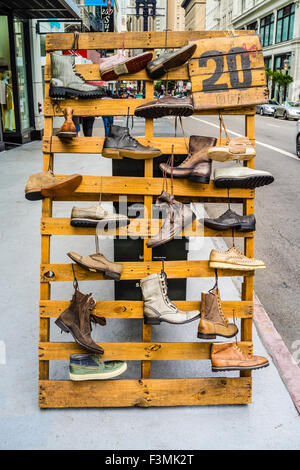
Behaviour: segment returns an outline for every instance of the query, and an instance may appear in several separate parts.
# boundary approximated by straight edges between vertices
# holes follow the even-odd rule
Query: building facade
[[[184,8],[181,7],[182,0],[167,0],[167,24],[168,30],[175,31],[184,31],[185,29],[185,12]]]
[[[294,80],[287,92],[287,99],[291,101],[297,101],[300,97],[300,5],[298,0],[294,2],[281,0],[233,0],[233,5],[232,22],[235,29],[244,29],[255,30],[260,36],[265,58],[265,64],[268,68],[290,74]],[[270,97],[277,99],[279,98],[279,91],[277,86],[270,88]]]
[[[185,0],[181,2],[181,6],[185,11],[185,30],[198,31],[205,30],[206,26],[206,0]]]
[[[136,7],[136,0],[128,0],[126,12],[127,20],[127,31],[139,31],[141,32],[146,30],[151,31],[164,31],[166,28],[166,10],[167,0],[156,0],[156,15],[154,18],[151,14],[152,10],[151,4],[148,10],[150,14],[145,25],[145,21],[143,15],[143,10],[141,6],[140,11],[140,17],[137,16]]]
[[[228,30],[233,29],[232,21],[233,11],[233,0],[208,0],[206,6],[206,30]]]

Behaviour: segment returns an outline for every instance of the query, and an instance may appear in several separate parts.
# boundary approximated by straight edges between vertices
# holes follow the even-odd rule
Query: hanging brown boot
[[[237,335],[238,329],[235,324],[230,324],[222,309],[220,295],[218,287],[216,287],[207,293],[202,293],[201,312],[201,317],[198,329],[198,338],[203,339],[215,339],[217,335],[227,338],[231,338]]]
[[[70,107],[68,107],[64,109],[64,113],[65,121],[59,130],[56,134],[59,138],[64,139],[71,139],[77,136],[76,128],[74,123],[73,120],[73,109]]]
[[[212,344],[211,353],[212,372],[234,371],[255,370],[267,367],[269,366],[269,360],[261,356],[254,356],[250,353],[246,354],[242,351],[236,343],[227,343],[223,344]]]
[[[76,288],[71,302],[69,306],[58,318],[55,322],[60,329],[67,333],[71,333],[77,344],[88,351],[99,354],[103,354],[104,350],[93,341],[91,337],[91,322],[97,323],[103,326],[106,324],[105,318],[94,316],[91,312],[95,306],[96,303],[91,294],[86,295],[82,293]]]
[[[217,139],[209,137],[195,136],[190,136],[189,153],[186,159],[178,166],[173,168],[173,174],[174,178],[187,178],[202,184],[209,184],[210,180],[212,166],[212,162],[210,158],[208,158],[207,153],[208,149],[216,145]],[[172,170],[171,166],[166,163],[160,163],[160,169],[170,177]]]

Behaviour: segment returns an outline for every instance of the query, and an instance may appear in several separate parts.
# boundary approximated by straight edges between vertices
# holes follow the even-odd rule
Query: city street
[[[257,147],[256,168],[269,171],[275,176],[275,182],[271,185],[257,189],[256,204],[257,234],[256,232],[255,256],[265,261],[267,269],[255,275],[255,291],[275,325],[285,341],[291,352],[294,352],[293,345],[295,341],[299,340],[300,322],[300,292],[299,288],[300,266],[299,248],[300,244],[299,189],[299,182],[300,160],[295,154],[296,121],[277,120],[272,117],[264,117],[256,115],[256,131]],[[185,126],[189,134],[195,134],[219,136],[218,118],[213,116],[187,118]],[[227,128],[237,134],[242,134],[244,130],[244,118],[232,116],[224,118]],[[226,207],[222,205],[219,212],[212,215],[217,216],[222,214]],[[209,215],[211,209],[212,205],[208,205]]]

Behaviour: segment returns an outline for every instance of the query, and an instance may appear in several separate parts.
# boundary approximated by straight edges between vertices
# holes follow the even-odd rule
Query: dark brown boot
[[[236,336],[238,332],[238,328],[234,324],[230,324],[222,309],[221,301],[219,291],[217,287],[207,293],[202,293],[201,312],[201,319],[198,328],[198,338],[203,339],[214,339],[218,336],[229,338]]]
[[[91,337],[91,322],[97,323],[104,326],[106,324],[106,320],[101,317],[97,317],[91,313],[96,304],[95,300],[93,299],[92,294],[86,295],[82,293],[77,289],[76,289],[69,307],[63,312],[55,322],[60,329],[67,333],[71,333],[75,341],[83,348],[91,352],[99,354],[103,354],[104,350],[93,341]]]
[[[73,121],[73,109],[70,107],[68,107],[64,109],[64,113],[65,121],[62,126],[59,130],[56,135],[60,138],[63,139],[70,139],[76,137],[77,134],[75,125]]]
[[[208,158],[207,153],[208,149],[216,145],[217,139],[209,137],[195,136],[191,136],[190,139],[189,150],[189,154],[185,160],[177,167],[173,168],[173,174],[174,178],[187,178],[193,181],[204,184],[209,184],[210,180],[212,165],[212,161]],[[172,168],[165,163],[160,163],[160,169],[168,175],[171,176]]]

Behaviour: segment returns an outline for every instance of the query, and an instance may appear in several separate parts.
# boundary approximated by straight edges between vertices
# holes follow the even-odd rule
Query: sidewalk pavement
[[[0,201],[1,227],[1,285],[2,313],[0,317],[0,449],[157,449],[161,450],[184,449],[300,449],[300,422],[298,414],[273,362],[254,329],[254,353],[266,356],[270,359],[270,367],[253,373],[253,404],[246,406],[219,406],[139,409],[81,409],[39,410],[38,405],[38,358],[37,354],[40,247],[40,228],[41,202],[28,202],[24,197],[24,185],[29,174],[40,171],[42,155],[40,142],[34,142],[0,154],[1,197]],[[94,155],[61,155],[55,157],[55,172],[62,174],[72,171],[87,175],[111,175],[111,161]],[[152,362],[152,378],[199,377],[213,377],[209,361]],[[141,341],[141,322],[137,320],[110,320],[104,329],[98,328],[97,341]],[[69,249],[86,255],[94,250],[94,237],[57,237],[52,240],[51,263],[68,263],[66,253]],[[182,327],[167,325],[153,328],[153,341],[196,341],[196,323]],[[223,239],[195,239],[190,240],[190,259],[208,259],[211,248],[227,249]],[[114,286],[112,281],[82,283],[80,287],[83,291],[92,292],[97,300],[113,300]],[[189,279],[187,293],[188,300],[199,300],[199,293],[212,287],[213,279]],[[223,300],[239,300],[240,282],[235,283],[229,278],[220,278],[220,289]],[[72,298],[72,283],[54,283],[51,297],[58,300]],[[68,361],[51,362],[50,379],[68,379]],[[55,203],[54,217],[69,217],[72,203]],[[132,361],[122,379],[139,378],[140,363]],[[113,255],[113,240],[101,239],[101,249],[110,259]],[[70,341],[66,334],[61,336],[56,326],[51,324],[51,341]],[[170,124],[165,121],[158,126],[165,132]],[[4,346],[6,350],[6,361],[4,361]]]

